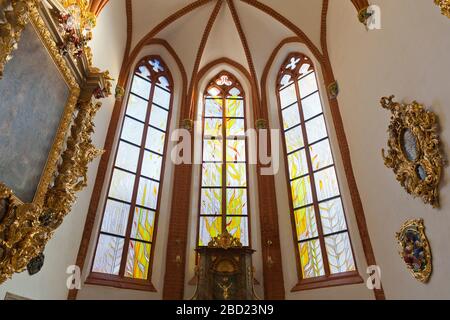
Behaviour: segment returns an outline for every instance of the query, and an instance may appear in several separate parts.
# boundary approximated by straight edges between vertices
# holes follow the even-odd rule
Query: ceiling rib
[[[262,11],[278,21],[297,35],[302,41],[302,42],[306,44],[316,57],[316,58],[322,62],[324,59],[322,54],[320,51],[303,31],[293,23],[285,17],[270,7],[256,0],[241,0],[241,1]]]
[[[127,38],[125,51],[124,55],[124,59],[127,59],[130,53],[133,29],[133,24],[132,5],[132,1],[130,0],[126,0],[126,7],[127,27]]]
[[[191,79],[189,89],[188,96],[191,100],[190,109],[190,116],[193,120],[194,106],[194,101],[193,94],[194,84],[196,80],[198,74],[199,68],[204,51],[207,42],[212,28],[215,22],[219,12],[221,9],[223,2],[220,0],[218,0],[213,10],[203,33],[201,41],[198,49],[196,58]]]
[[[177,11],[165,19],[144,36],[134,48],[128,58],[126,64],[123,64],[123,68],[121,70],[119,78],[120,83],[119,83],[122,87],[126,80],[126,74],[130,67],[130,65],[136,58],[141,49],[145,46],[147,42],[156,36],[160,32],[168,26],[182,17],[196,9],[208,3],[213,0],[198,0],[190,4]]]
[[[259,90],[256,73],[251,53],[247,40],[246,36],[241,24],[238,13],[234,4],[233,0],[227,0],[227,3],[229,7],[240,38],[244,49],[251,75],[252,76],[256,86],[258,94],[259,96]]]

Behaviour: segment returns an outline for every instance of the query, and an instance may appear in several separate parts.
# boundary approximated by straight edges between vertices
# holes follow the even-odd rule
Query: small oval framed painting
[[[419,281],[423,283],[428,282],[432,272],[432,259],[430,246],[424,231],[425,228],[423,219],[413,219],[405,222],[398,233],[396,235],[397,240],[400,247],[400,255],[407,266],[411,274]]]

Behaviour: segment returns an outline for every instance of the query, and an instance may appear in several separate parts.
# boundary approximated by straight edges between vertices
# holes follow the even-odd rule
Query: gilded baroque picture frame
[[[427,238],[425,234],[424,219],[413,219],[405,222],[396,236],[400,249],[399,254],[407,266],[408,269],[415,279],[423,283],[428,282],[432,272],[432,260],[431,249]]]
[[[439,6],[441,10],[441,13],[449,18],[450,18],[450,0],[434,0],[435,4]]]
[[[61,51],[69,45],[57,30],[58,17],[69,14],[58,0],[47,0],[47,7],[39,0],[5,0],[10,3],[6,9],[8,20],[0,25],[0,82],[7,62],[14,58],[14,51],[20,43],[20,37],[27,24],[30,23],[38,35],[69,89],[69,95],[52,145],[32,203],[25,203],[7,186],[0,181],[0,284],[11,278],[14,273],[21,272],[31,267],[30,262],[43,257],[44,248],[56,229],[61,225],[65,216],[69,214],[76,199],[76,193],[87,186],[87,174],[88,164],[104,152],[93,147],[91,136],[94,130],[93,119],[101,104],[97,99],[110,95],[111,85],[108,72],[101,72],[91,65],[90,51],[88,47],[76,57]],[[70,2],[75,6],[77,1]]]
[[[382,153],[385,165],[389,168],[393,169],[397,179],[407,192],[415,197],[419,197],[426,203],[431,205],[436,208],[439,207],[439,185],[442,177],[443,167],[445,162],[443,154],[440,147],[441,143],[438,133],[438,120],[436,114],[430,111],[425,110],[424,106],[415,101],[410,104],[403,104],[394,102],[394,96],[381,98],[381,107],[392,112],[391,121],[388,129],[389,135],[387,154],[383,148]]]

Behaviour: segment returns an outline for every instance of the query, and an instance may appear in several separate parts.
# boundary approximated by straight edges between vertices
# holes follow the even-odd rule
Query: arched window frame
[[[247,240],[242,242],[245,247],[251,247],[251,233],[250,210],[249,185],[248,150],[248,140],[245,134],[247,130],[247,105],[245,91],[240,83],[234,75],[226,71],[222,71],[215,76],[208,84],[203,94],[202,105],[203,105],[202,118],[202,135],[201,133],[202,145],[201,149],[202,155],[202,164],[200,176],[197,234],[197,247],[206,247],[208,243],[201,243],[201,218],[212,218],[217,217],[222,219],[221,224],[221,230],[216,232],[212,237],[222,234],[227,228],[227,218],[238,217],[247,219]],[[209,215],[202,214],[202,191],[205,189],[211,189],[211,186],[203,186],[204,170],[205,158],[205,140],[210,140],[211,136],[205,135],[205,125],[206,119],[210,119],[215,117],[206,115],[206,105],[207,99],[213,99],[219,97],[222,101],[223,107],[221,119],[222,122],[221,135],[218,139],[223,139],[222,146],[222,161],[216,163],[220,163],[222,168],[221,186],[216,188],[221,190],[222,197],[221,200],[221,215],[215,215],[213,214]],[[227,190],[236,190],[243,189],[246,193],[246,215],[227,214]],[[227,164],[240,163],[245,164],[245,187],[239,187],[227,186],[226,176]],[[245,160],[241,161],[227,161],[227,141],[236,139],[241,140],[245,142]],[[244,135],[237,137],[232,136],[234,139],[229,139],[226,133],[226,122],[229,118],[242,120],[244,124]],[[240,117],[228,117],[226,113],[226,102],[228,98],[242,100],[243,115]],[[235,88],[239,90],[238,96],[229,92]],[[215,95],[210,94],[215,88],[219,93]],[[235,233],[231,232],[232,236]]]
[[[102,212],[102,216],[89,276],[86,283],[138,290],[156,291],[151,282],[154,255],[164,178],[169,132],[172,114],[174,97],[174,88],[172,74],[161,57],[157,55],[150,55],[143,58],[137,63],[131,78],[120,131],[109,181],[107,195]],[[120,267],[118,273],[103,273],[95,270],[95,263],[101,235],[111,236],[123,240],[122,252],[120,260]],[[111,233],[103,229],[108,201],[113,201],[129,207],[128,214],[126,221],[125,235]],[[126,275],[126,266],[131,242],[149,246],[148,266],[147,275],[144,271],[139,278],[135,278],[134,271],[132,277]],[[134,179],[130,201],[125,201],[111,196],[111,191],[114,174],[117,170],[134,176]],[[121,143],[140,149],[135,170],[133,171],[118,165],[118,159]],[[149,205],[144,204],[145,198],[145,191],[142,195],[141,204],[137,204],[140,191],[140,180],[157,183],[157,194],[154,208]],[[128,140],[123,137],[125,122],[128,118],[142,125],[141,139],[140,143]],[[143,173],[145,163],[144,156],[152,155],[160,159],[159,174],[155,172],[153,177],[147,176]],[[130,100],[132,96],[138,100],[147,102],[145,114],[139,118],[128,109],[133,105]],[[160,133],[164,142],[158,146],[149,145],[149,130]],[[150,214],[154,214],[153,223],[148,229],[144,228],[143,234],[149,234],[148,239],[139,238],[139,227],[142,222],[147,223]],[[170,94],[167,106],[158,105],[155,98],[157,87],[160,93],[165,92]],[[155,109],[167,114],[164,125],[161,121],[158,125],[151,121],[158,118],[152,118],[152,113]],[[144,97],[141,90],[137,81],[151,86],[148,95]],[[136,224],[134,220],[136,212],[140,209],[140,214],[144,216],[144,221],[140,220]],[[155,167],[150,165],[150,160],[147,165],[147,171]],[[137,233],[135,237],[131,236],[133,231]]]
[[[321,92],[313,62],[306,55],[296,52],[289,54],[281,66],[277,77],[276,94],[281,125],[285,167],[292,229],[295,248],[299,282],[293,289],[294,291],[339,285],[358,283],[363,282],[358,272],[352,243],[350,237],[346,215],[341,193],[329,134],[326,122]],[[326,239],[342,235],[348,238],[346,254],[350,254],[348,271],[338,272],[331,270],[329,253],[327,251]],[[312,277],[304,274],[302,259],[302,245],[311,241],[319,241],[322,258],[323,271]],[[321,206],[334,201],[340,205],[341,221],[345,226],[337,232],[325,232],[322,220]],[[336,176],[336,195],[328,198],[319,199],[316,184],[316,174],[327,171],[332,170]],[[310,181],[312,201],[301,206],[294,206],[292,181],[304,179]],[[314,209],[314,216],[317,232],[309,237],[301,238],[299,224],[300,216],[296,217],[296,213],[310,208]],[[329,164],[315,169],[311,155],[314,146],[328,140],[329,150]],[[310,143],[308,139],[308,131],[306,127],[309,121],[323,117],[325,136]],[[304,149],[304,159],[307,165],[302,174],[292,177],[290,168],[289,157],[297,154],[301,155]],[[287,132],[300,127],[300,137],[303,141],[303,146],[289,151],[286,136]],[[305,118],[304,109],[304,100],[317,94],[320,112],[309,117]],[[299,82],[314,73],[316,90],[302,96]],[[285,122],[288,117],[292,121],[293,115],[284,117],[283,113],[291,107],[295,107],[297,105],[298,109],[299,123],[293,124],[286,128]],[[295,101],[282,105],[281,92],[291,85],[295,87]]]

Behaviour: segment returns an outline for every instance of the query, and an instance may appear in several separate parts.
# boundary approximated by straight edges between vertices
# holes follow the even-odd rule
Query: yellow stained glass
[[[292,195],[293,205],[294,208],[299,208],[311,204],[313,201],[311,186],[310,177],[308,176],[303,178],[297,179],[291,182]]]
[[[227,175],[226,176],[227,186],[234,187],[244,187],[247,185],[246,176],[246,164],[244,163],[230,163],[226,165],[226,171]]]
[[[144,280],[148,279],[148,273],[150,258],[151,245],[149,244],[137,241],[130,241],[129,249],[128,254],[125,271],[125,277]]]
[[[247,190],[245,189],[227,189],[227,214],[230,215],[246,215],[248,214],[247,207]]]
[[[243,100],[233,99],[227,99],[226,102],[226,117],[244,117],[244,102]]]
[[[297,235],[299,241],[307,240],[318,236],[317,224],[315,214],[315,210],[313,206],[297,210],[294,211],[296,225]]]
[[[322,254],[319,240],[314,240],[306,242],[299,244],[299,248],[303,278],[305,279],[317,277],[325,275],[325,273]]]
[[[217,137],[222,136],[222,119],[212,118],[208,118],[206,119],[205,120],[204,131],[204,135],[208,137]]]
[[[232,218],[227,218],[227,231],[233,236],[238,239],[239,239],[243,246],[248,246],[249,244],[248,223],[248,217],[230,217]]]
[[[153,211],[140,208],[136,207],[135,210],[132,227],[131,238],[135,239],[140,240],[151,242],[153,237],[155,218],[155,212]]]
[[[199,236],[199,246],[207,246],[213,237],[216,237],[222,233],[222,218],[220,217],[200,217]]]
[[[226,157],[227,162],[240,161],[245,161],[246,159],[245,140],[227,140],[227,144]]]

